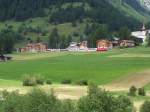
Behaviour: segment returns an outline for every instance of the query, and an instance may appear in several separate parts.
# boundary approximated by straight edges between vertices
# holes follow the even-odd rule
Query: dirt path
[[[136,108],[136,112],[140,112],[140,108],[144,102],[145,101],[137,101],[135,102],[134,103],[134,107]]]
[[[50,92],[52,90],[56,96],[60,99],[69,99],[76,100],[83,96],[87,95],[87,87],[83,86],[78,86],[62,85],[50,85],[52,86],[48,85],[43,85],[45,86],[41,86],[37,87],[47,92]],[[6,91],[11,92],[16,91],[19,92],[21,94],[25,94],[34,88],[30,87],[23,87],[19,86],[21,87],[0,87],[0,91],[8,90]]]
[[[136,86],[138,88],[142,87],[148,84],[149,82],[150,84],[150,70],[146,70],[146,71],[141,72],[129,75],[127,77],[121,78],[117,80],[112,82],[112,83],[105,85],[104,88],[108,89],[106,90],[115,91],[120,91],[127,90],[132,86]]]

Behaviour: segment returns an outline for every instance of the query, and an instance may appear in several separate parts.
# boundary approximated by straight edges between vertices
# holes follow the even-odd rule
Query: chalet
[[[109,51],[107,50],[112,49],[113,46],[111,41],[107,40],[98,40],[97,43],[97,51]]]
[[[45,52],[47,49],[47,45],[43,43],[31,43],[29,44],[28,44],[24,47],[20,49],[20,52],[24,53],[27,52],[35,53],[36,52]]]

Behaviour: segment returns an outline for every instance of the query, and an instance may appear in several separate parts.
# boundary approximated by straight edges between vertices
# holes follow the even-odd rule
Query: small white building
[[[150,30],[146,30],[145,25],[144,27],[144,23],[143,26],[141,30],[142,31],[135,31],[130,34],[135,37],[143,40],[143,42],[144,42],[148,33],[150,33]]]
[[[71,42],[68,48],[66,49],[69,51],[78,51],[79,49],[78,45],[77,47],[77,42]]]
[[[87,41],[84,41],[80,43],[75,42],[71,42],[68,48],[66,49],[69,51],[88,51],[87,45]]]

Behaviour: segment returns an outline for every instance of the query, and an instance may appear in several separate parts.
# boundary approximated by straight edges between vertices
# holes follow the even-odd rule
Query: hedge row
[[[45,78],[40,75],[25,75],[23,78],[23,86],[33,86],[40,85],[44,85],[44,83],[49,84],[49,85],[53,83],[52,82],[50,79],[45,80]],[[88,84],[88,81],[86,80],[82,80],[75,82],[76,85],[85,86],[89,85]],[[72,80],[69,79],[65,79],[60,82],[62,84],[72,84]]]

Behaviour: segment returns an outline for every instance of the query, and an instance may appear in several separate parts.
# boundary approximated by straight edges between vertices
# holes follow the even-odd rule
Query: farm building
[[[98,40],[97,43],[97,51],[109,51],[107,50],[112,49],[113,45],[111,41],[107,40]]]
[[[121,40],[120,43],[120,47],[135,47],[135,42],[131,40]]]
[[[31,53],[38,52],[45,52],[47,48],[47,45],[43,43],[32,43],[28,44],[23,48],[20,49],[20,52],[24,53],[27,52],[33,52]]]

